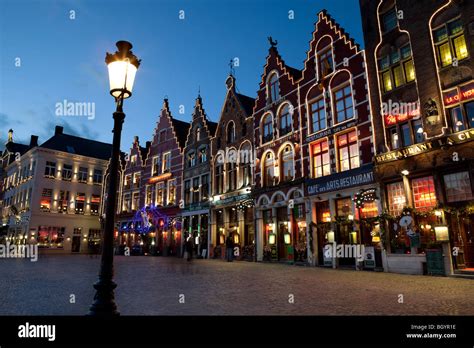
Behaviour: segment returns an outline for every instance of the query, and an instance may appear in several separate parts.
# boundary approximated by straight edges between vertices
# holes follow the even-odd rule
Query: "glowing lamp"
[[[276,241],[276,235],[274,233],[270,233],[272,234],[269,234],[269,239],[268,241],[270,245],[275,245]]]
[[[402,170],[401,173],[402,175],[407,176],[409,175],[409,171],[405,169],[406,170]]]
[[[334,231],[329,231],[327,234],[327,239],[329,243],[334,243],[335,237],[335,235]]]
[[[289,233],[285,233],[287,234],[284,234],[284,243],[287,244],[291,244],[291,235]]]
[[[105,61],[108,67],[110,90],[110,94],[117,99],[125,99],[131,96],[136,73],[140,64],[140,60],[135,56],[131,50],[132,48],[132,44],[126,41],[118,41],[116,45],[118,49],[114,54],[107,53],[106,56]]]
[[[439,225],[441,226],[436,226],[434,227],[436,239],[437,242],[445,242],[449,241],[449,232],[448,227],[444,225]]]

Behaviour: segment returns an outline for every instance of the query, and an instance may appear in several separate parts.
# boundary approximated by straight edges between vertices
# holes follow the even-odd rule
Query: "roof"
[[[252,116],[253,112],[253,108],[255,103],[255,99],[239,93],[236,93],[236,95],[242,106],[247,115],[245,116]]]
[[[286,64],[286,69],[289,70],[290,73],[294,79],[294,80],[298,80],[300,79],[302,75],[302,71],[298,69],[291,67],[287,65]]]
[[[105,160],[109,160],[112,153],[112,144],[105,143],[62,133],[60,134],[56,134],[49,139],[40,146],[42,148],[46,148],[59,151]]]
[[[218,123],[207,120],[207,126],[211,137],[214,137],[217,129]]]
[[[28,145],[17,143],[11,142],[9,142],[5,144],[5,150],[9,151],[11,153],[15,153],[19,152],[21,156],[22,155],[27,152],[30,148],[30,146]]]
[[[182,121],[174,118],[170,116],[172,123],[174,131],[178,140],[178,143],[182,150],[185,146],[187,137],[190,124],[187,122]]]

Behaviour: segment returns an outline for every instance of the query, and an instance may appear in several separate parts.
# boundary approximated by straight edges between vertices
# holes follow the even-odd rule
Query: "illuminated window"
[[[141,172],[137,172],[133,174],[133,187],[136,188],[140,187]]]
[[[152,187],[149,185],[146,186],[145,199],[145,204],[146,206],[150,206],[152,203]]]
[[[169,152],[163,154],[162,167],[162,173],[166,173],[170,172],[171,164],[171,153]],[[194,160],[195,162],[195,157]],[[193,154],[194,156],[194,153]]]
[[[437,203],[433,177],[429,176],[412,180],[412,188],[414,203],[414,208],[418,210],[427,210],[436,206],[436,202]]]
[[[155,176],[160,174],[161,164],[161,157],[159,156],[154,156],[152,160],[152,176]]]
[[[443,67],[450,66],[453,62],[454,57],[459,61],[468,57],[467,45],[465,40],[463,22],[459,19],[457,19],[448,23],[437,29],[435,29],[433,34],[437,57],[439,64]]]
[[[122,210],[124,212],[129,212],[131,209],[131,197],[130,193],[127,193],[123,195]]]
[[[268,83],[267,90],[269,102],[273,102],[279,99],[279,78],[277,73],[273,73],[268,80]]]
[[[334,95],[335,109],[337,117],[337,121],[338,123],[352,118],[354,116],[352,100],[351,86],[349,85],[342,88],[335,92]]]
[[[52,189],[43,189],[42,192],[40,204],[40,207],[41,211],[49,212],[51,208],[52,193]]]
[[[205,147],[200,149],[199,150],[198,154],[199,158],[199,163],[203,163],[207,162],[207,150]]]
[[[346,217],[350,214],[352,213],[352,199],[350,198],[344,198],[336,200],[337,217]]]
[[[396,50],[389,55],[384,56],[378,60],[378,65],[381,76],[381,81],[383,85],[383,90],[385,93],[390,91],[407,83],[415,80],[415,73],[410,44],[407,44]]]
[[[240,151],[239,164],[239,172],[241,183],[241,187],[247,186],[251,184],[252,174],[252,156],[251,147],[248,143],[243,145]]]
[[[137,190],[136,192],[133,192],[132,197],[132,211],[137,211],[139,208],[139,204],[140,194]]]
[[[352,169],[360,167],[359,155],[359,151],[357,135],[356,129],[352,131],[344,134],[337,137],[338,154],[339,166],[339,171],[343,171]]]
[[[130,189],[131,187],[132,178],[131,174],[129,174],[124,177],[124,189]]]
[[[448,202],[453,202],[471,200],[474,198],[472,191],[471,183],[468,171],[464,171],[457,173],[444,175],[444,180],[446,193],[446,197]]]
[[[174,205],[176,202],[176,179],[173,179],[168,181],[168,202],[167,200],[168,205]]]
[[[415,80],[415,73],[414,69],[413,60],[410,59],[410,60],[404,63],[405,78],[406,82],[410,82]]]
[[[313,175],[315,178],[323,176],[330,175],[330,161],[328,141],[324,140],[312,145],[312,149],[313,171]]]
[[[393,89],[391,76],[391,72],[389,71],[382,73],[383,84],[383,88],[385,92],[391,91]]]
[[[330,48],[319,54],[319,66],[320,78],[323,78],[329,74],[333,72],[333,61],[332,52]]]
[[[161,182],[156,184],[156,203],[155,205],[159,206],[163,206],[164,204],[165,191],[165,186],[163,182]],[[133,201],[132,204],[132,210],[136,210],[137,209],[134,209]],[[135,201],[135,196],[134,199]]]
[[[187,158],[187,168],[195,166],[196,162],[196,156],[194,152],[195,151],[188,153]]]
[[[416,120],[412,122],[414,134],[415,143],[420,143],[424,141],[424,137],[422,125],[422,121],[420,120]]]
[[[264,186],[273,186],[275,183],[274,162],[274,158],[272,154],[273,153],[268,152],[265,157],[264,162],[264,178],[263,183],[264,181]]]
[[[75,214],[78,214],[82,215],[84,214],[85,204],[85,193],[78,193],[76,194],[75,205]]]
[[[387,185],[387,193],[389,210],[390,214],[397,216],[400,215],[402,211],[406,204],[406,198],[404,189],[403,182],[392,183]]]
[[[37,239],[38,245],[43,248],[63,248],[63,244],[65,231],[65,227],[45,226],[39,226],[38,229]]]
[[[99,215],[99,211],[100,203],[101,200],[100,195],[94,195],[94,193],[91,197],[90,211],[91,215]]]
[[[397,27],[398,23],[397,15],[396,12],[395,8],[392,8],[386,13],[382,16],[382,25],[383,23],[382,29],[384,32],[388,32],[392,30]]]
[[[281,108],[279,118],[280,130],[280,134],[278,135],[282,136],[287,134],[292,131],[292,126],[290,110],[289,104],[286,104]]]
[[[267,114],[263,117],[262,126],[262,143],[270,142],[273,138],[273,122],[271,114]]]
[[[289,181],[293,179],[294,177],[294,154],[292,149],[291,146],[287,145],[283,150],[282,154],[281,155],[281,166],[282,170],[281,177],[283,181]]]
[[[454,132],[458,132],[466,129],[466,127],[463,116],[461,106],[456,106],[458,107],[451,108],[450,111],[451,119],[453,130]]]
[[[314,102],[310,105],[311,115],[312,132],[316,132],[326,128],[326,115],[324,102],[323,98],[322,98],[315,102]]]

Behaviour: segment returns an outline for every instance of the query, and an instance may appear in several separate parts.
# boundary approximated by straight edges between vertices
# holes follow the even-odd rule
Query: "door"
[[[81,236],[73,236],[72,239],[72,250],[70,250],[74,253],[76,253],[80,252],[81,240]]]
[[[466,268],[474,268],[474,215],[469,215],[471,216],[462,219],[463,224],[462,229],[463,234],[464,250],[464,260]]]

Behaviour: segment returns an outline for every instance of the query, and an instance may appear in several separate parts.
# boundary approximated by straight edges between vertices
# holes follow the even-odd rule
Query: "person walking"
[[[190,234],[187,239],[186,242],[186,243],[187,261],[191,261],[192,259],[194,248],[194,243],[193,236]]]
[[[234,243],[232,238],[230,234],[229,235],[226,240],[226,254],[227,262],[232,262],[233,260],[233,253]]]

